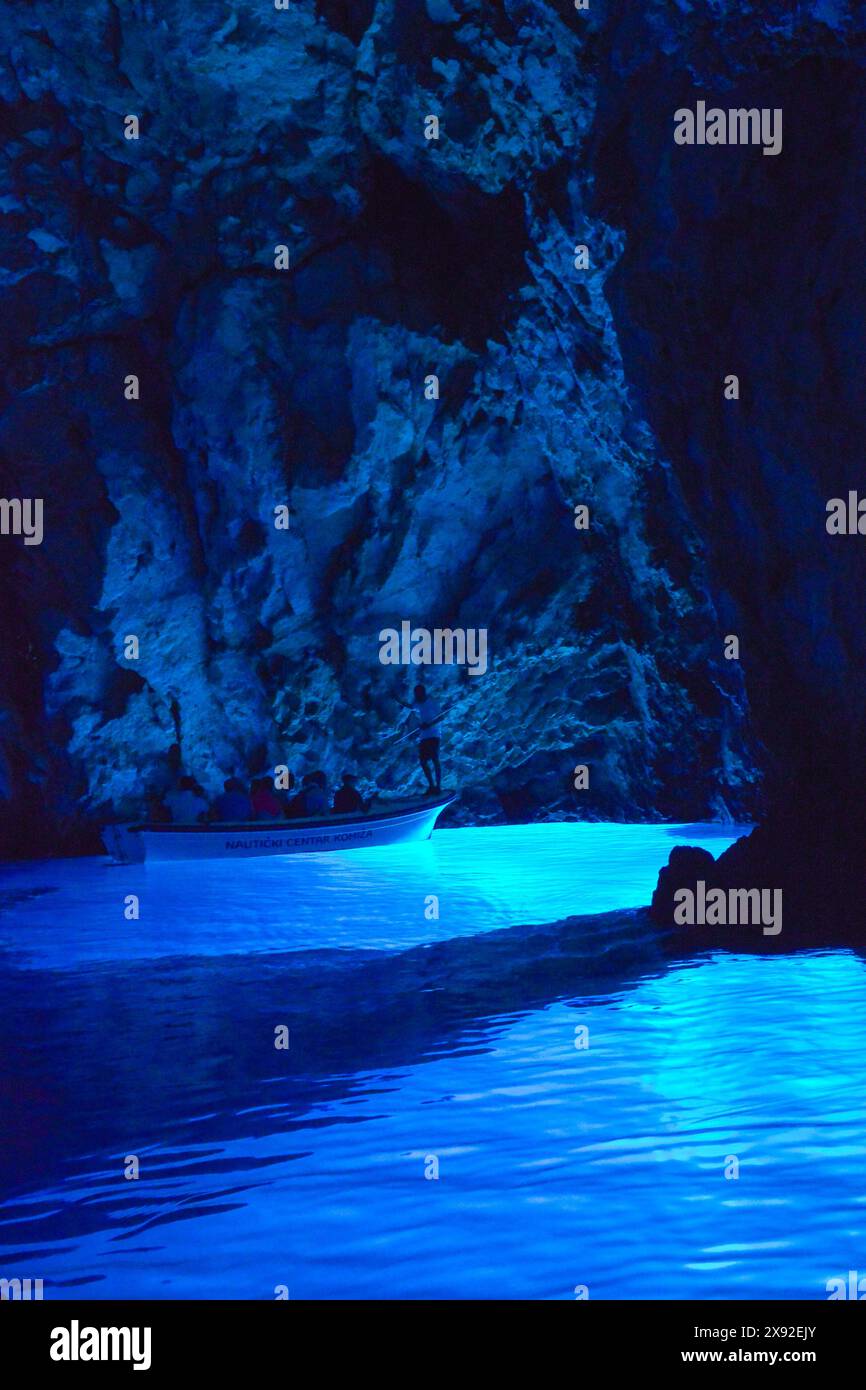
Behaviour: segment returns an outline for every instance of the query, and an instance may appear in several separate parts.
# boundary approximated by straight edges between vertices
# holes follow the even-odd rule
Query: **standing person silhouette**
[[[419,684],[414,687],[414,705],[406,706],[415,714],[418,724],[415,731],[417,736],[419,761],[426,778],[429,792],[438,794],[441,790],[440,741],[440,729],[439,722],[441,711],[436,701],[429,697],[424,686]]]

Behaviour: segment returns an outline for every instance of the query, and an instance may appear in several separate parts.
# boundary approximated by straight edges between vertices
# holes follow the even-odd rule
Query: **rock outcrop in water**
[[[612,63],[630,21],[531,0],[492,5],[476,0],[323,0],[278,11],[266,0],[230,0],[214,13],[187,0],[94,0],[69,8],[37,0],[0,17],[3,150],[1,495],[45,498],[45,539],[39,548],[3,536],[0,804],[17,853],[88,844],[98,817],[138,813],[144,791],[169,777],[171,745],[211,791],[241,767],[323,765],[333,776],[349,759],[375,771],[383,788],[404,783],[413,753],[385,743],[412,675],[378,664],[378,630],[395,624],[488,628],[491,668],[484,677],[437,669],[428,683],[457,709],[449,722],[448,781],[464,785],[463,817],[697,817],[747,813],[755,806],[755,751],[738,664],[721,658],[730,595],[712,596],[704,553],[708,525],[662,407],[634,410],[627,375],[646,388],[654,345],[634,310],[669,191],[634,190],[646,236],[627,221],[614,191],[633,167],[647,180],[666,113],[650,110],[661,71],[686,67],[675,50],[643,77],[637,57]],[[633,86],[648,126],[623,166],[623,121],[611,112]],[[681,272],[683,295],[707,268],[696,248]],[[675,392],[673,363],[661,356],[652,390]],[[591,767],[589,790],[573,791],[575,764]],[[662,317],[663,266],[647,300]],[[715,388],[715,358],[690,364]],[[686,308],[666,293],[672,334]],[[124,139],[126,116],[139,116],[140,139]],[[590,530],[573,525],[578,504],[590,507]],[[275,246],[288,247],[289,271],[275,270]],[[429,114],[440,117],[439,140],[424,138]],[[289,530],[273,526],[279,505],[290,506]],[[574,268],[579,243],[589,247],[589,269]],[[130,375],[140,379],[140,400],[125,399]],[[138,637],[139,658],[124,657],[126,637]]]

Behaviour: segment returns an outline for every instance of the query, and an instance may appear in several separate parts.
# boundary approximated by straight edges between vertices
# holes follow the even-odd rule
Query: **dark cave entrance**
[[[843,61],[814,57],[730,91],[696,89],[681,73],[666,72],[659,62],[632,79],[600,114],[595,138],[596,212],[627,230],[626,249],[607,286],[628,377],[675,473],[708,548],[718,606],[742,638],[744,675],[777,798],[806,796],[828,806],[845,786],[861,799],[866,760],[866,641],[858,597],[866,585],[866,551],[852,538],[829,539],[824,526],[826,501],[863,482],[861,443],[866,395],[861,378],[866,317],[866,245],[861,192],[866,174],[866,73]],[[781,107],[784,113],[782,153],[763,157],[760,147],[675,146],[672,113],[699,98],[724,107]],[[729,373],[739,376],[740,399],[725,400],[722,384]]]

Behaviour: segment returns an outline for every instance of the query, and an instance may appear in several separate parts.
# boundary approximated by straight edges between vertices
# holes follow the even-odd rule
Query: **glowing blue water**
[[[437,831],[429,842],[357,851],[223,863],[116,866],[103,859],[20,865],[3,870],[2,885],[8,895],[18,892],[33,895],[14,915],[0,910],[0,950],[19,963],[51,967],[182,954],[215,955],[324,947],[395,949],[527,923],[550,922],[572,915],[604,912],[648,903],[659,871],[675,843],[694,843],[720,854],[740,832],[728,826],[553,824]],[[128,893],[140,897],[140,919],[126,921],[124,905]],[[431,895],[438,897],[438,919],[426,899]]]
[[[0,881],[0,1043],[3,1047],[0,1276],[43,1277],[46,1296],[270,1298],[284,1284],[292,1297],[572,1297],[580,1284],[594,1297],[826,1297],[826,1279],[866,1265],[866,1196],[862,1160],[865,1137],[866,974],[860,958],[848,950],[794,955],[672,954],[642,917],[627,913],[546,929],[568,913],[609,911],[645,902],[673,842],[703,843],[718,853],[729,840],[714,827],[545,826],[438,833],[429,846],[243,865],[114,869],[95,861],[11,868]],[[124,920],[127,894],[140,896],[140,920]],[[139,1157],[139,1180],[123,1178],[127,1155]],[[279,1026],[290,1028],[289,1050],[273,1048]],[[439,898],[439,919],[424,916],[432,894]]]

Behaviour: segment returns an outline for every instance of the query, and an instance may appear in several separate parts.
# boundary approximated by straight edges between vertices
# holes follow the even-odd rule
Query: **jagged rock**
[[[709,851],[695,846],[676,846],[671,852],[667,865],[661,869],[657,885],[651,900],[650,913],[654,920],[664,924],[670,924],[674,921],[675,895],[680,888],[694,891],[698,880],[702,881],[709,887],[717,887],[718,879],[717,861]]]
[[[38,549],[1,537],[0,805],[18,852],[82,843],[100,816],[137,813],[141,789],[165,779],[171,744],[210,791],[251,763],[369,768],[387,789],[413,774],[411,746],[386,743],[411,679],[379,666],[377,632],[406,618],[423,626],[487,626],[492,670],[481,679],[434,671],[428,683],[456,708],[448,730],[447,777],[467,788],[464,817],[695,817],[752,813],[762,745],[776,807],[794,790],[827,810],[857,800],[863,783],[866,633],[860,618],[865,563],[856,537],[825,537],[823,502],[860,484],[862,276],[862,20],[851,3],[788,4],[555,8],[539,0],[327,2],[278,12],[255,0],[227,0],[219,15],[178,0],[58,5],[39,0],[0,16],[4,194],[0,209],[0,493],[46,497],[46,539]],[[671,115],[681,100],[703,91],[785,107],[785,146],[779,157],[673,147]],[[744,386],[737,410],[725,410],[720,377],[738,369]],[[742,663],[722,659],[724,633],[741,634]],[[589,791],[573,791],[574,764],[591,764]],[[590,532],[574,530],[575,504],[591,507]],[[128,113],[140,115],[141,140],[122,138]],[[291,506],[289,531],[273,528],[273,507]],[[290,271],[274,271],[275,245],[290,248]],[[137,663],[122,658],[127,633],[141,639]],[[123,399],[128,373],[141,378],[141,400]],[[440,400],[424,398],[427,374],[440,376]],[[588,270],[573,269],[578,243],[590,247]],[[440,139],[424,139],[427,115],[440,117]]]

